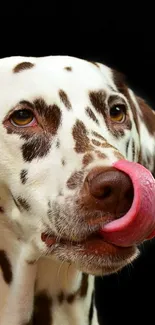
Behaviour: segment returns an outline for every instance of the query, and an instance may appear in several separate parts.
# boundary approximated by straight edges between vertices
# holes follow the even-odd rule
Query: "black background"
[[[127,80],[137,93],[142,96],[155,108],[155,83],[154,79],[155,73],[155,51],[154,47],[155,37],[155,24],[154,11],[150,4],[138,4],[136,8],[134,4],[123,1],[123,4],[117,4],[100,2],[82,3],[76,2],[71,5],[60,2],[54,5],[51,1],[51,7],[46,4],[42,3],[34,5],[23,2],[11,8],[8,4],[6,9],[1,11],[4,15],[1,14],[0,21],[0,57],[19,55],[28,56],[65,55],[69,55],[91,60],[97,60],[117,69],[125,73]],[[132,266],[124,268],[119,274],[104,277],[103,279],[97,279],[97,302],[101,324],[108,325],[141,324],[145,321],[146,324],[155,324],[154,302],[155,290],[155,240],[141,246],[142,256],[134,262]]]

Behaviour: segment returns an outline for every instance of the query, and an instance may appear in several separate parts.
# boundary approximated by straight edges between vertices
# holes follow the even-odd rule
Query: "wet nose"
[[[102,210],[104,214],[106,213],[114,218],[119,218],[127,213],[131,206],[133,201],[134,193],[132,182],[128,175],[123,172],[113,168],[105,171],[92,171],[88,174],[87,179],[87,186],[90,196],[94,199],[96,204],[100,210]]]

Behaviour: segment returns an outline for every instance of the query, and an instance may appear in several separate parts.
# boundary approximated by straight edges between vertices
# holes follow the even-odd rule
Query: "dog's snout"
[[[99,209],[103,211],[103,214],[107,213],[113,217],[118,218],[122,216],[127,213],[130,208],[132,204],[134,195],[134,191],[133,186],[131,180],[128,175],[114,168],[109,169],[97,171],[98,170],[92,170],[88,175],[86,179],[87,185],[87,190],[89,193],[89,197],[92,197],[92,199]]]

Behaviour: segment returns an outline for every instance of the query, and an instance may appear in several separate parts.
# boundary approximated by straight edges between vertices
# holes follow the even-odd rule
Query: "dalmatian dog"
[[[112,165],[119,160],[124,159],[131,162],[137,162],[149,169],[153,175],[155,166],[155,142],[154,138],[155,126],[155,115],[148,105],[127,86],[122,75],[105,65],[67,56],[51,56],[42,58],[26,57],[8,57],[0,60],[0,222],[0,325],[99,325],[94,299],[94,277],[116,272],[133,261],[140,253],[136,245],[129,247],[120,247],[107,242],[99,234],[99,230],[104,224],[120,217],[129,210],[132,202],[133,189],[130,180],[125,174],[115,171]]]

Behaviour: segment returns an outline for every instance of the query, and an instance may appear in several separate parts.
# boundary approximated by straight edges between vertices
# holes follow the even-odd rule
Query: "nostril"
[[[102,198],[104,199],[110,197],[112,193],[112,190],[110,186],[105,186],[103,190]]]
[[[114,174],[113,176],[113,172],[114,173],[111,169],[110,171],[99,173],[93,177],[92,177],[91,173],[89,176],[88,174],[87,182],[90,194],[95,198],[105,200],[103,201],[108,200],[113,197],[114,197],[117,191],[117,180]]]
[[[105,177],[105,175],[96,175],[98,176],[92,179],[93,180],[88,179],[87,181],[90,193],[93,197],[100,199],[107,199],[112,195],[113,189],[110,183],[110,186],[108,181],[108,185],[104,179]]]

